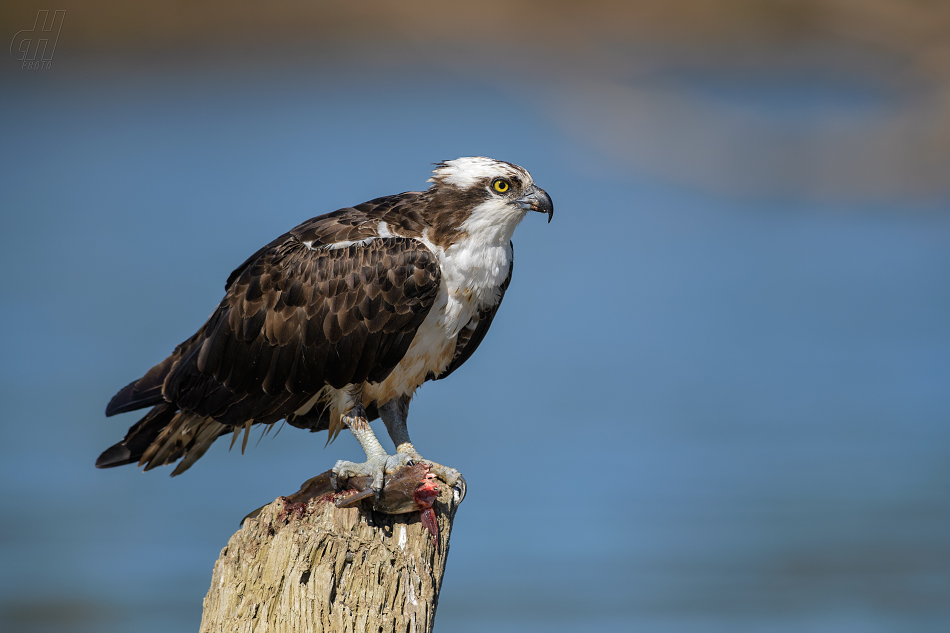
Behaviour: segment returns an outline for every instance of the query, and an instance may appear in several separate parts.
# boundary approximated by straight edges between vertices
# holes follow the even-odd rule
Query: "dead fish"
[[[333,501],[338,508],[349,508],[367,500],[375,511],[387,514],[399,514],[418,511],[423,525],[432,536],[436,546],[440,547],[438,524],[432,505],[440,492],[439,481],[423,462],[404,467],[388,478],[378,497],[370,487],[372,477],[352,477],[345,482],[343,490],[337,491],[331,483],[332,471],[326,471],[304,482],[298,492],[282,498],[286,506],[285,512],[296,511],[301,516],[309,501],[327,495],[340,495],[339,498],[328,497],[327,501]],[[256,517],[263,507],[247,515],[242,521]],[[465,487],[462,482],[459,501],[464,497]],[[355,490],[356,494],[346,494],[350,490]]]

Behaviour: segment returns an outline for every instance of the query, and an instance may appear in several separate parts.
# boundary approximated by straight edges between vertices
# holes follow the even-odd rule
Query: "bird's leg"
[[[430,472],[450,486],[459,487],[462,495],[464,497],[465,481],[457,469],[450,468],[423,458],[411,443],[407,427],[408,408],[409,402],[401,397],[396,397],[379,407],[379,413],[396,448],[397,455],[406,455],[415,463],[423,463],[429,466]]]
[[[381,445],[371,428],[362,405],[358,398],[350,411],[342,417],[344,423],[360,443],[367,456],[367,462],[357,463],[339,459],[332,470],[331,482],[335,489],[340,490],[340,480],[345,480],[351,477],[373,477],[370,487],[378,497],[385,483],[385,476],[394,473],[411,461],[411,456],[401,454],[389,455]]]

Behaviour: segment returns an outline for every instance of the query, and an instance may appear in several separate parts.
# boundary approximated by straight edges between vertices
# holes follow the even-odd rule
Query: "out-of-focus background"
[[[480,351],[451,380],[424,386],[413,405],[410,428],[422,453],[465,472],[471,493],[459,512],[437,623],[442,631],[847,632],[950,631],[950,3],[921,0],[725,0],[447,3],[422,1],[141,3],[32,1],[0,5],[0,104],[0,338],[0,630],[29,632],[160,632],[196,629],[214,560],[244,514],[360,449],[349,435],[324,450],[324,438],[290,428],[241,454],[220,443],[184,476],[92,468],[97,453],[119,439],[137,416],[103,417],[107,400],[194,331],[218,301],[228,272],[261,245],[308,217],[375,197],[424,186],[432,162],[462,155],[487,155],[523,164],[556,201],[554,223],[530,216],[515,234],[518,266],[504,306]],[[54,51],[23,45],[41,10],[66,10]],[[24,68],[22,48],[48,63]]]

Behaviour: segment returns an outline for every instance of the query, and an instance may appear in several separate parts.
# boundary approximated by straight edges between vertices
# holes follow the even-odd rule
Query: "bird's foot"
[[[372,479],[370,486],[377,498],[384,487],[387,475],[392,475],[403,467],[413,462],[412,457],[404,453],[398,453],[394,455],[383,454],[369,456],[366,462],[358,463],[342,460],[338,460],[331,472],[331,483],[334,489],[338,491],[344,488],[347,480],[353,477],[368,477]]]

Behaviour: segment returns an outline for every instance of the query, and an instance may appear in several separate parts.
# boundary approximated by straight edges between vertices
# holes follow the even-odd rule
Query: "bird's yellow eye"
[[[507,180],[500,178],[493,180],[492,186],[495,191],[500,193],[504,193],[509,190],[511,185]]]

